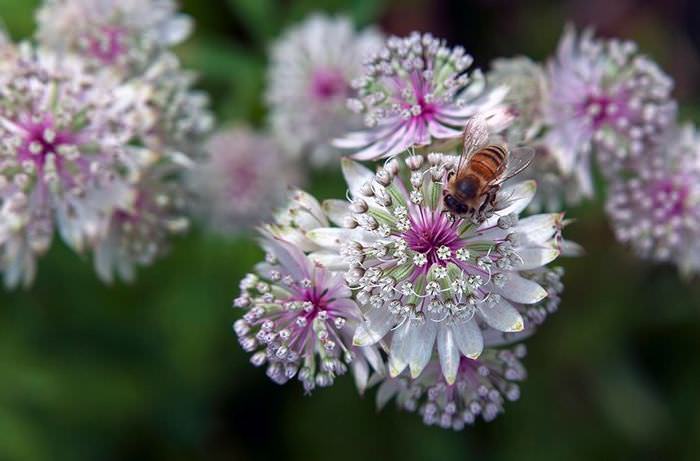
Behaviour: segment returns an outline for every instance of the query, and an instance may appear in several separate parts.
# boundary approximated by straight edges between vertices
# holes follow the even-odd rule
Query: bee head
[[[451,212],[455,214],[460,215],[466,214],[469,210],[468,207],[461,203],[450,194],[446,194],[443,199],[445,207]]]

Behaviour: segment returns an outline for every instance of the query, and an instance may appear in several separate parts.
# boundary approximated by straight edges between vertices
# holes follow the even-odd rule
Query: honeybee
[[[474,222],[479,223],[485,221],[489,207],[494,208],[497,194],[501,187],[502,183],[524,170],[532,162],[535,152],[530,148],[519,148],[511,150],[507,144],[503,143],[488,144],[488,131],[476,121],[467,125],[464,137],[464,149],[455,168],[448,172],[447,179],[447,184],[443,191],[443,201],[445,209],[453,215],[470,218]]]

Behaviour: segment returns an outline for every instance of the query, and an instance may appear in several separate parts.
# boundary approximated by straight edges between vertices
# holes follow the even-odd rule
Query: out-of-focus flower
[[[468,118],[479,113],[489,124],[490,131],[499,132],[511,122],[505,106],[501,104],[508,89],[502,87],[485,92],[485,79],[479,71],[468,73],[472,60],[462,47],[448,48],[444,42],[428,34],[414,33],[405,38],[391,37],[386,41],[385,47],[366,64],[364,75],[353,80],[353,86],[359,95],[348,100],[348,108],[364,115],[365,130],[351,133],[335,141],[335,145],[341,148],[353,150],[353,158],[360,160],[372,160],[395,156],[414,146],[427,146],[434,142],[459,137]]]
[[[526,379],[526,370],[520,361],[526,354],[525,345],[519,344],[511,350],[486,348],[478,359],[460,357],[455,382],[447,382],[440,371],[440,365],[436,359],[431,360],[417,379],[410,379],[407,375],[386,379],[380,386],[377,393],[377,403],[380,408],[394,397],[401,408],[411,412],[419,411],[426,425],[437,425],[446,429],[462,430],[466,424],[471,426],[480,415],[488,423],[504,411],[504,402],[519,400],[520,394],[519,381]]]
[[[145,72],[133,81],[137,88],[140,109],[149,121],[143,134],[144,142],[155,150],[169,152],[175,151],[191,158],[201,157],[205,138],[214,127],[214,117],[210,111],[208,94],[193,88],[196,78],[195,74],[182,68],[176,56],[170,53],[162,53],[150,63]]]
[[[356,347],[351,344],[354,328],[361,320],[361,313],[342,275],[330,272],[322,266],[313,262],[300,250],[290,243],[267,237],[261,242],[267,251],[266,262],[258,265],[256,273],[246,276],[240,283],[241,294],[234,302],[234,306],[246,310],[244,317],[235,322],[234,329],[244,350],[252,353],[251,362],[258,367],[267,364],[267,375],[280,385],[297,376],[308,393],[316,387],[325,387],[333,384],[335,377],[346,373],[348,366],[352,367],[359,389],[364,390],[372,369],[380,373],[383,368],[382,356],[372,347]]]
[[[547,85],[543,67],[525,56],[510,58],[501,58],[493,61],[487,79],[489,86],[496,88],[504,86],[509,89],[504,102],[513,116],[513,123],[507,128],[510,134],[509,138],[516,142],[528,141],[536,137],[542,129],[544,122],[543,108],[547,97]]]
[[[591,168],[592,155],[595,151],[603,173],[609,176],[616,174],[632,159],[636,159],[657,141],[666,128],[675,121],[676,103],[671,99],[672,80],[645,56],[638,54],[634,43],[616,40],[597,40],[589,29],[578,35],[573,28],[567,28],[561,41],[555,58],[549,63],[548,73],[549,93],[545,113],[549,129],[545,142],[556,155],[565,174],[573,174],[584,196],[593,196]]]
[[[175,165],[168,163],[153,166],[140,180],[135,186],[135,192],[132,200],[128,207],[119,208],[112,213],[107,233],[95,246],[94,257],[96,271],[103,281],[112,282],[117,275],[126,281],[133,281],[136,267],[150,265],[167,250],[170,237],[188,231],[189,221],[185,214],[185,199],[183,189],[176,175],[180,174]]]
[[[237,127],[214,134],[206,146],[208,157],[205,161],[196,163],[191,170],[188,177],[189,186],[194,195],[193,204],[196,213],[206,219],[213,230],[223,233],[237,232],[258,225],[273,215],[273,211],[283,203],[289,187],[299,181],[300,173],[293,162],[286,158],[272,139],[265,135],[255,133],[246,127]]]
[[[178,13],[176,3],[172,0],[45,0],[37,13],[38,27],[37,37],[44,46],[64,51],[75,52],[87,58],[97,65],[128,70],[141,67],[156,53],[181,42],[190,34],[192,27],[191,20],[188,16]]]
[[[610,187],[606,207],[618,240],[631,246],[640,256],[658,261],[673,262],[687,275],[700,271],[700,135],[692,124],[670,132],[665,138],[666,142],[647,154],[642,161],[637,162],[634,171],[616,179]]]
[[[56,55],[27,45],[23,45],[5,56],[10,60],[4,61],[0,84],[3,103],[0,107],[0,222],[1,265],[7,285],[30,284],[34,274],[36,256],[49,249],[55,225],[67,244],[78,250],[83,250],[105,233],[114,208],[127,206],[134,197],[130,185],[145,164],[151,161],[154,153],[133,143],[143,122],[133,104],[133,88],[127,85],[118,85],[107,77],[93,73],[77,58]]]
[[[561,250],[562,214],[545,214],[519,219],[518,214],[526,208],[535,193],[535,183],[530,181],[503,188],[498,194],[492,215],[480,225],[450,217],[443,208],[442,192],[446,175],[457,159],[452,156],[432,154],[427,157],[413,156],[407,157],[408,178],[403,173],[397,159],[391,160],[375,174],[357,163],[347,160],[342,163],[352,198],[350,208],[352,220],[346,224],[347,228],[319,228],[307,232],[307,237],[321,246],[335,246],[348,263],[347,280],[354,289],[366,320],[356,331],[354,343],[362,346],[373,345],[383,339],[389,344],[389,372],[395,377],[408,367],[413,378],[418,377],[430,360],[436,345],[443,373],[448,383],[455,383],[461,356],[477,359],[483,350],[482,330],[493,329],[503,332],[517,332],[526,328],[528,306],[541,302],[548,292],[538,283],[528,278],[530,271],[543,267],[558,257]]]
[[[266,96],[270,109],[270,121],[274,135],[287,152],[296,157],[302,154],[309,155],[313,164],[324,166],[338,160],[339,153],[330,143],[332,139],[362,125],[360,117],[348,110],[345,103],[346,99],[355,93],[350,86],[351,79],[361,72],[364,59],[381,46],[381,37],[374,29],[356,32],[350,20],[344,17],[333,17],[314,15],[287,31],[272,48]]]

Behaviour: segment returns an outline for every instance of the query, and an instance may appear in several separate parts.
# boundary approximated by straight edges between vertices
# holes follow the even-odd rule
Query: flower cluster
[[[191,169],[188,175],[188,185],[193,197],[192,203],[195,214],[203,218],[214,231],[224,234],[234,233],[258,225],[272,216],[273,211],[284,203],[287,188],[297,183],[301,175],[295,164],[287,159],[273,140],[263,134],[256,134],[251,129],[240,126],[215,133],[206,144],[207,158]]]
[[[449,48],[444,41],[427,34],[414,33],[407,37],[390,37],[380,51],[366,64],[364,74],[354,79],[351,86],[359,93],[348,101],[348,107],[353,111],[363,115],[366,129],[351,133],[333,142],[338,147],[351,150],[356,160],[374,160],[393,157],[413,147],[425,147],[437,142],[456,138],[462,134],[466,121],[477,113],[488,121],[490,130],[496,132],[506,127],[510,120],[505,107],[501,103],[507,90],[504,86],[487,92],[484,77],[480,71],[468,72],[473,60],[462,47]]]
[[[377,50],[381,44],[381,35],[373,29],[356,32],[350,20],[344,17],[332,17],[316,14],[284,33],[272,48],[266,97],[270,110],[271,131],[285,151],[296,158],[303,154],[308,155],[314,166],[332,166],[338,159],[338,150],[330,144],[334,138],[361,126],[361,119],[346,108],[345,101],[356,93],[351,86],[351,81],[361,70],[365,58]]]
[[[149,264],[167,247],[167,236],[187,229],[181,174],[199,154],[198,141],[212,125],[205,96],[192,90],[192,77],[180,69],[178,61],[163,48],[177,40],[172,30],[168,41],[161,35],[160,48],[153,47],[139,74],[133,66],[127,75],[119,65],[97,65],[89,54],[91,33],[118,23],[124,25],[124,36],[117,34],[119,47],[153,41],[177,21],[170,1],[134,2],[68,0],[45,2],[40,12],[40,44],[3,42],[2,47],[3,62],[0,68],[0,265],[7,286],[30,285],[36,272],[36,258],[49,249],[55,232],[77,252],[93,251],[98,276],[110,282],[116,273],[126,279],[133,278],[135,266]]]
[[[145,66],[158,54],[185,40],[191,31],[192,25],[189,16],[178,13],[175,0],[45,0],[37,13],[38,28],[36,36],[41,44],[83,56],[90,63],[95,66],[108,66],[121,71],[132,72]]]
[[[700,135],[691,124],[670,133],[665,143],[650,153],[629,174],[614,181],[609,190],[606,208],[619,241],[631,245],[640,256],[658,261],[676,263],[684,274],[688,275],[700,271]]]

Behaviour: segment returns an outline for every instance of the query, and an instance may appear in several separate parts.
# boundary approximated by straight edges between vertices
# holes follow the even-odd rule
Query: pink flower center
[[[88,37],[88,50],[93,57],[105,64],[114,64],[116,60],[126,52],[127,48],[125,44],[126,31],[122,28],[111,26],[104,26],[96,31],[96,34]]]
[[[75,143],[75,134],[65,131],[57,131],[50,116],[45,116],[41,121],[29,120],[18,124],[24,131],[23,143],[18,151],[19,160],[24,161],[32,161],[40,170],[44,165],[47,155],[54,154],[57,168],[60,167],[61,156],[56,154],[58,150],[61,146],[71,145]]]
[[[455,250],[461,247],[460,239],[457,231],[458,221],[450,222],[447,218],[445,214],[438,211],[428,212],[421,210],[419,215],[410,215],[411,227],[402,236],[411,250],[426,255],[428,262],[428,267],[433,264],[445,265],[446,261],[439,258],[438,251],[443,246],[451,250]]]
[[[617,119],[628,116],[627,111],[626,99],[623,93],[616,95],[602,95],[598,96],[588,95],[579,108],[579,116],[583,115],[591,117],[592,127],[595,131],[604,125],[613,123]]]
[[[346,97],[348,90],[348,85],[344,77],[339,71],[330,69],[326,70],[318,70],[312,75],[311,89],[311,93],[313,97],[320,101],[327,101],[339,97]]]
[[[687,200],[690,194],[688,185],[684,181],[677,179],[666,179],[659,181],[652,185],[649,192],[652,199],[654,209],[658,213],[657,217],[662,220],[666,220],[675,217],[684,215],[687,210]]]

